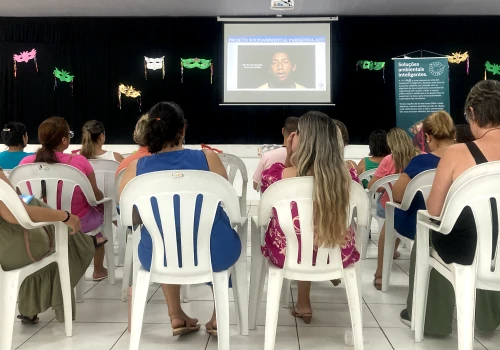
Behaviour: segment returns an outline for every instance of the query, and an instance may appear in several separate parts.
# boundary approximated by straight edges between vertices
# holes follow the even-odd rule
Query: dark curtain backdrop
[[[353,144],[366,143],[370,131],[376,128],[388,129],[395,126],[393,57],[421,49],[446,54],[457,51],[470,51],[470,76],[466,74],[465,63],[450,66],[451,113],[457,123],[463,123],[463,105],[468,91],[475,83],[483,78],[485,61],[500,63],[500,53],[488,33],[500,23],[499,17],[341,17],[332,27],[332,85],[334,107],[292,106],[218,106],[222,101],[223,73],[223,39],[222,24],[214,18],[0,18],[0,125],[12,120],[21,121],[27,125],[31,143],[37,142],[37,128],[40,122],[50,116],[58,115],[67,119],[76,135],[75,142],[79,142],[82,124],[87,120],[98,119],[105,123],[108,143],[132,143],[132,132],[136,121],[141,114],[134,99],[122,97],[122,109],[118,109],[118,83],[132,85],[142,92],[142,112],[146,111],[158,101],[169,100],[177,102],[184,110],[189,123],[186,143],[254,144],[281,142],[280,130],[285,118],[292,115],[298,116],[312,109],[321,111],[346,123]],[[209,70],[184,70],[184,84],[180,83],[180,57],[185,58],[197,57],[214,59],[214,78],[211,86]],[[162,81],[160,71],[148,71],[148,81],[144,79],[143,56],[157,57],[165,55],[166,75]],[[32,61],[18,64],[17,79],[13,78],[13,63],[12,54],[37,48],[38,74]],[[386,61],[385,84],[381,72],[356,71],[357,60]],[[60,82],[54,92],[54,67],[68,71],[75,75],[73,96],[69,84]]]

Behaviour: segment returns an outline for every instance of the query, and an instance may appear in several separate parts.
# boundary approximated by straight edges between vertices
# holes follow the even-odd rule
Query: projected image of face
[[[296,65],[292,63],[290,59],[288,54],[283,52],[274,53],[271,64],[271,69],[273,74],[279,82],[286,82],[290,75],[290,73],[296,69]]]
[[[293,75],[297,68],[297,65],[293,61],[288,53],[284,52],[275,52],[271,58],[270,70],[269,71],[270,75],[269,82],[259,87],[259,89],[304,89],[305,87],[296,83],[294,80]]]

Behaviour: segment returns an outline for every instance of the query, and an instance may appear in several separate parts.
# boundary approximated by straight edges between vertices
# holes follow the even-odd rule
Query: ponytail
[[[94,143],[92,140],[92,136],[89,130],[84,128],[82,136],[82,147],[80,151],[80,154],[84,156],[85,158],[90,159],[95,159],[96,157],[96,153]]]
[[[58,162],[54,149],[42,144],[41,148],[37,150],[35,160],[34,162],[44,162],[49,164],[53,164],[58,163]]]

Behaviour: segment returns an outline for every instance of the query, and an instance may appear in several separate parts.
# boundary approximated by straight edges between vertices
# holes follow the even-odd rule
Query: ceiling
[[[295,9],[291,11],[270,11],[270,0],[0,0],[0,16],[7,17],[54,17],[77,16],[193,16],[274,16],[278,14],[294,16],[372,15],[500,15],[500,0],[295,0]]]

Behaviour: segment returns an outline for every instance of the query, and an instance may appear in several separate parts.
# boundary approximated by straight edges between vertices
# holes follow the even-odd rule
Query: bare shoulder
[[[296,177],[297,176],[297,172],[295,167],[288,167],[290,168],[285,168],[283,171],[282,177],[283,179],[288,178]]]
[[[455,161],[460,161],[459,157],[458,160],[456,157],[467,155],[470,155],[470,152],[465,144],[461,143],[463,144],[458,144],[452,145],[446,148],[443,158],[450,158]]]

